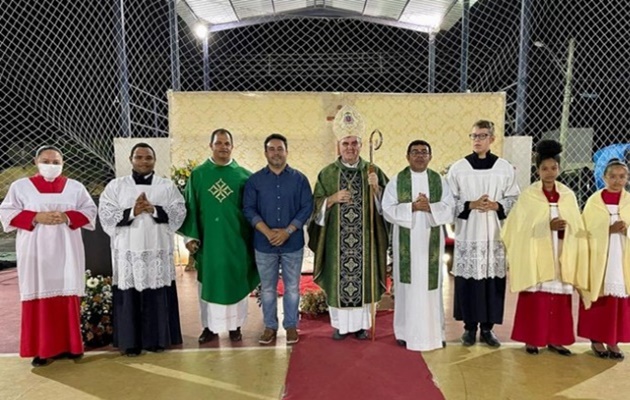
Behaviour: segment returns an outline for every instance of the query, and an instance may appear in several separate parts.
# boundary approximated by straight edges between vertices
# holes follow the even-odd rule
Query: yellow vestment
[[[602,198],[602,189],[590,196],[584,208],[583,215],[584,224],[588,232],[588,240],[590,253],[588,278],[589,280],[589,293],[585,300],[588,309],[590,305],[589,302],[593,302],[603,295],[603,289],[607,263],[609,240],[610,215],[607,207]],[[630,222],[630,194],[624,190],[621,196],[619,206],[619,218],[629,224]],[[623,243],[623,261],[624,279],[626,288],[630,288],[630,252],[627,251],[629,238],[626,235],[626,239]]]
[[[510,287],[512,292],[520,292],[538,284],[556,279],[552,237],[550,225],[550,208],[549,203],[542,189],[542,183],[538,181],[525,189],[510,212],[502,229],[501,236],[505,246],[508,263]],[[588,289],[588,249],[587,236],[574,193],[566,185],[556,182],[556,189],[559,194],[558,209],[561,218],[567,222],[562,249],[559,259],[561,281],[572,285],[579,289]]]

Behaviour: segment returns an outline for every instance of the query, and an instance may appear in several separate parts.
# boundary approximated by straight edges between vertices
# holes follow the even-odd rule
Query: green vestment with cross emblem
[[[201,245],[199,250],[194,256],[196,263],[198,281],[202,284],[201,298],[207,302],[225,305],[235,304],[247,296],[260,282],[253,255],[253,232],[251,226],[245,219],[242,213],[242,198],[244,186],[251,172],[238,165],[235,160],[224,166],[207,161],[194,168],[187,183],[184,195],[186,202],[187,216],[178,233],[200,241]]]
[[[370,191],[368,183],[368,163],[361,158],[356,169],[347,167],[338,160],[320,171],[314,191],[315,206],[313,220],[318,215],[326,198],[343,189],[348,189],[352,194],[353,199],[351,203],[334,205],[326,211],[324,226],[319,226],[313,221],[309,224],[309,247],[314,253],[314,280],[326,293],[328,305],[338,308],[359,308],[374,301],[371,294],[371,283],[374,275],[376,279],[376,302],[386,290],[386,272],[387,250],[389,243],[385,220],[374,205],[373,219],[370,221]],[[383,189],[387,183],[387,177],[378,167],[374,166],[379,179],[379,186]],[[374,231],[374,242],[371,242],[371,231]],[[374,264],[376,274],[371,270]]]

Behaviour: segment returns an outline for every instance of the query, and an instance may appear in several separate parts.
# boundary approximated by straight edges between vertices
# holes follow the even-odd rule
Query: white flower
[[[97,287],[99,283],[99,280],[96,278],[89,278],[86,283],[87,287],[93,289]]]
[[[177,183],[178,183],[179,186],[184,186],[186,182],[184,181],[186,180],[180,179],[179,179]]]

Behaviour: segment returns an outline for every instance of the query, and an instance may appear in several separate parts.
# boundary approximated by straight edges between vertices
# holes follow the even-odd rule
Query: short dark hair
[[[153,148],[148,144],[143,142],[138,142],[140,143],[136,143],[132,148],[130,154],[130,158],[132,158],[134,153],[137,148],[147,148],[151,150],[153,154],[154,158],[156,158],[156,154]]]
[[[474,123],[472,127],[475,128],[483,129],[487,129],[490,131],[490,135],[494,136],[494,124],[492,121],[486,120],[479,120]]]
[[[422,145],[427,147],[429,151],[429,154],[433,153],[432,152],[431,145],[427,142],[423,140],[413,140],[408,146],[407,151],[407,155],[411,155],[410,154],[412,147],[419,145]]]
[[[231,133],[227,129],[223,128],[219,128],[215,130],[211,133],[210,142],[210,144],[212,144],[217,134],[226,134],[230,137],[230,141],[231,141],[233,145],[233,137]]]
[[[53,145],[45,145],[38,148],[35,153],[35,158],[39,157],[43,151],[52,150],[56,152],[63,158],[63,154],[59,148]]]
[[[288,149],[288,145],[286,137],[281,134],[277,133],[273,133],[266,138],[264,142],[264,148],[266,152],[266,147],[268,143],[272,140],[279,140],[283,142],[285,146],[285,149],[289,150]]]

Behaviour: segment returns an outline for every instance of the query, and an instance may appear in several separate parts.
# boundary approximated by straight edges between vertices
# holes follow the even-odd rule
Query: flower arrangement
[[[324,291],[320,289],[316,290],[309,290],[304,293],[301,297],[300,304],[300,310],[303,314],[308,316],[315,317],[328,312],[328,306],[326,302],[326,296]]]
[[[92,276],[91,270],[86,270],[85,276],[86,284],[86,294],[81,303],[81,331],[84,344],[89,347],[100,347],[105,346],[111,343],[113,338],[112,314],[113,292],[112,294],[111,278],[100,275]]]
[[[171,166],[171,178],[174,183],[179,190],[183,193],[187,182],[191,174],[191,172],[198,164],[198,162],[193,160],[188,159],[183,167],[179,167]]]

